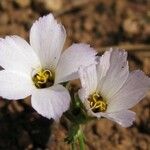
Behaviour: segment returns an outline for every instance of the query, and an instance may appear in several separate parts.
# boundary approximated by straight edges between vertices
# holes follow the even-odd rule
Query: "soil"
[[[30,28],[35,20],[40,16],[42,16],[52,12],[59,21],[65,26],[67,33],[67,39],[65,45],[66,48],[73,43],[80,42],[88,43],[102,53],[102,48],[120,45],[123,47],[127,47],[129,53],[128,58],[131,70],[137,69],[138,68],[144,70],[147,75],[150,75],[150,50],[149,46],[150,42],[150,0],[106,0],[57,0],[0,0],[0,37],[4,37],[7,35],[18,35],[28,40]],[[20,101],[10,101],[0,98],[0,150],[62,150],[60,149],[67,150],[71,148],[68,144],[64,143],[64,139],[67,133],[67,127],[66,123],[62,118],[60,124],[42,117],[33,110],[30,104],[30,98]],[[86,150],[150,150],[150,93],[148,93],[146,97],[137,105],[132,109],[137,113],[135,123],[129,128],[123,128],[110,120],[102,119],[96,121],[92,121],[85,125],[84,129],[86,146]],[[143,45],[142,49],[139,45]]]

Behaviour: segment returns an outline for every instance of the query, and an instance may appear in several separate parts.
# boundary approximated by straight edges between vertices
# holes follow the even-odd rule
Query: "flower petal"
[[[54,85],[53,87],[42,89],[36,89],[32,95],[32,96],[31,100],[33,108],[40,114],[45,117],[50,119],[51,118],[56,119],[54,120],[59,120],[59,119],[63,113],[64,112],[69,108],[70,100],[70,96],[68,91],[63,86],[59,85]]]
[[[99,60],[99,64],[98,62],[97,67],[98,81],[100,87],[102,84],[102,82],[100,82],[104,79],[102,78],[105,77],[108,70],[110,66],[110,58],[112,51],[112,49],[110,49],[110,50],[105,52],[102,56],[98,58]]]
[[[98,88],[104,97],[108,100],[121,88],[126,81],[128,77],[129,73],[129,69],[127,59],[127,53],[125,51],[121,50],[110,50],[110,60],[110,65],[105,77],[103,78],[102,82],[99,82],[99,84]],[[105,55],[107,60],[109,57],[109,56]],[[108,64],[108,63],[105,64],[109,65]],[[104,64],[101,65],[106,65]],[[104,67],[106,66],[102,66]]]
[[[12,70],[13,71],[31,73],[31,69],[36,68],[40,66],[40,62],[36,54],[33,50],[31,46],[23,39],[18,36],[8,36],[4,39],[0,39],[0,65],[4,68],[8,70]]]
[[[132,125],[133,123],[134,120],[135,122],[135,114],[136,116],[135,112],[128,110],[122,110],[122,111],[111,113],[106,114],[108,113],[106,113],[102,115],[102,116],[107,118],[118,123],[119,124],[123,127],[128,127]]]
[[[89,97],[89,95],[93,94],[96,90],[97,86],[97,76],[96,69],[96,65],[91,65],[87,67],[82,68],[84,67],[80,67],[79,72],[79,76],[81,81],[82,89],[79,90],[79,96],[82,101],[83,101]]]
[[[131,72],[127,80],[123,86],[110,100],[107,111],[109,112],[120,111],[118,110],[128,109],[132,107],[138,103],[146,94],[147,91],[150,90],[150,78],[149,78],[141,71],[138,70]]]
[[[64,28],[60,23],[59,25],[52,14],[49,14],[49,15],[42,17],[39,18],[33,25],[30,32],[30,42],[35,51],[38,55],[41,61],[43,67],[48,68],[46,69],[51,69],[51,67],[55,68],[58,62],[66,37],[66,32]]]
[[[82,67],[88,66],[92,64],[95,64],[95,59],[96,51],[89,46],[90,45],[84,44],[73,44],[73,45],[68,48],[68,49],[64,51],[60,58],[56,71],[56,77],[55,82],[58,83],[67,81],[75,79],[79,78],[78,77],[78,72],[79,67],[84,66]]]
[[[2,70],[1,72],[0,70],[0,96],[1,96],[7,99],[22,99],[30,95],[31,95],[32,91],[34,88],[33,84],[30,77],[25,74],[23,74],[19,72],[14,72]]]

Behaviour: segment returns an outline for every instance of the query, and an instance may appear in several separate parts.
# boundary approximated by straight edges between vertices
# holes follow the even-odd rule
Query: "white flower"
[[[70,96],[68,91],[63,86],[57,83],[63,82],[74,79],[78,77],[78,73],[77,72],[80,65],[86,66],[95,62],[95,51],[87,45],[83,44],[74,44],[62,53],[62,49],[66,38],[66,32],[63,26],[57,23],[52,14],[50,14],[41,18],[33,24],[30,33],[30,46],[26,41],[21,38],[17,36],[8,36],[4,39],[0,39],[0,65],[5,69],[0,72],[0,95],[5,98],[10,99],[22,99],[32,94],[31,101],[32,105],[35,110],[42,115],[49,118],[59,119],[63,112],[67,110],[69,106],[70,100]]]
[[[102,116],[107,118],[118,123],[124,127],[127,127],[131,125],[135,119],[135,113],[127,109],[129,109],[135,105],[144,97],[146,93],[150,88],[150,80],[142,71],[138,70],[129,73],[129,69],[127,59],[127,53],[124,51],[114,50],[110,49],[110,50],[105,52],[99,59],[99,63],[97,65],[91,65],[87,67],[80,67],[79,71],[82,87],[79,91],[80,98],[85,105],[87,109],[89,114],[95,116],[99,118]]]

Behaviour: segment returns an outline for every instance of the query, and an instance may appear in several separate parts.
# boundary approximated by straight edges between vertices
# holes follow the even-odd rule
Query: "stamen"
[[[32,79],[34,83],[37,88],[44,88],[52,86],[54,83],[54,73],[52,71],[45,69],[46,70],[42,69],[34,75]]]
[[[90,105],[90,109],[95,113],[101,112],[105,112],[107,108],[107,103],[106,102],[100,94],[101,93],[96,92],[94,93],[93,94],[89,96],[88,100]]]

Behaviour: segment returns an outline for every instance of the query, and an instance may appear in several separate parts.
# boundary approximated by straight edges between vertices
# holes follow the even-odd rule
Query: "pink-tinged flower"
[[[35,110],[42,115],[49,118],[59,119],[63,112],[67,110],[69,106],[70,100],[70,96],[68,90],[61,85],[59,83],[78,78],[78,74],[77,72],[80,65],[86,66],[95,62],[95,51],[87,45],[83,44],[74,44],[67,49],[62,53],[63,46],[66,38],[66,32],[63,26],[57,23],[52,14],[39,18],[33,25],[30,32],[30,46],[26,41],[21,38],[17,36],[8,36],[4,39],[0,39],[0,65],[5,69],[0,72],[0,95],[5,98],[10,99],[22,99],[32,94],[31,101],[32,105]]]
[[[128,110],[139,102],[146,94],[146,93],[150,88],[150,80],[142,71],[138,70],[129,73],[129,69],[127,59],[127,53],[124,51],[114,50],[110,49],[110,50],[105,52],[99,59],[99,63],[96,65],[91,65],[87,67],[83,67],[79,69],[80,79],[81,79],[82,89],[79,90],[79,94],[80,98],[85,105],[87,109],[89,114],[95,116],[99,118],[101,117],[105,117],[109,119],[118,123],[124,127],[127,127],[133,124],[133,122],[135,119],[135,112]]]

